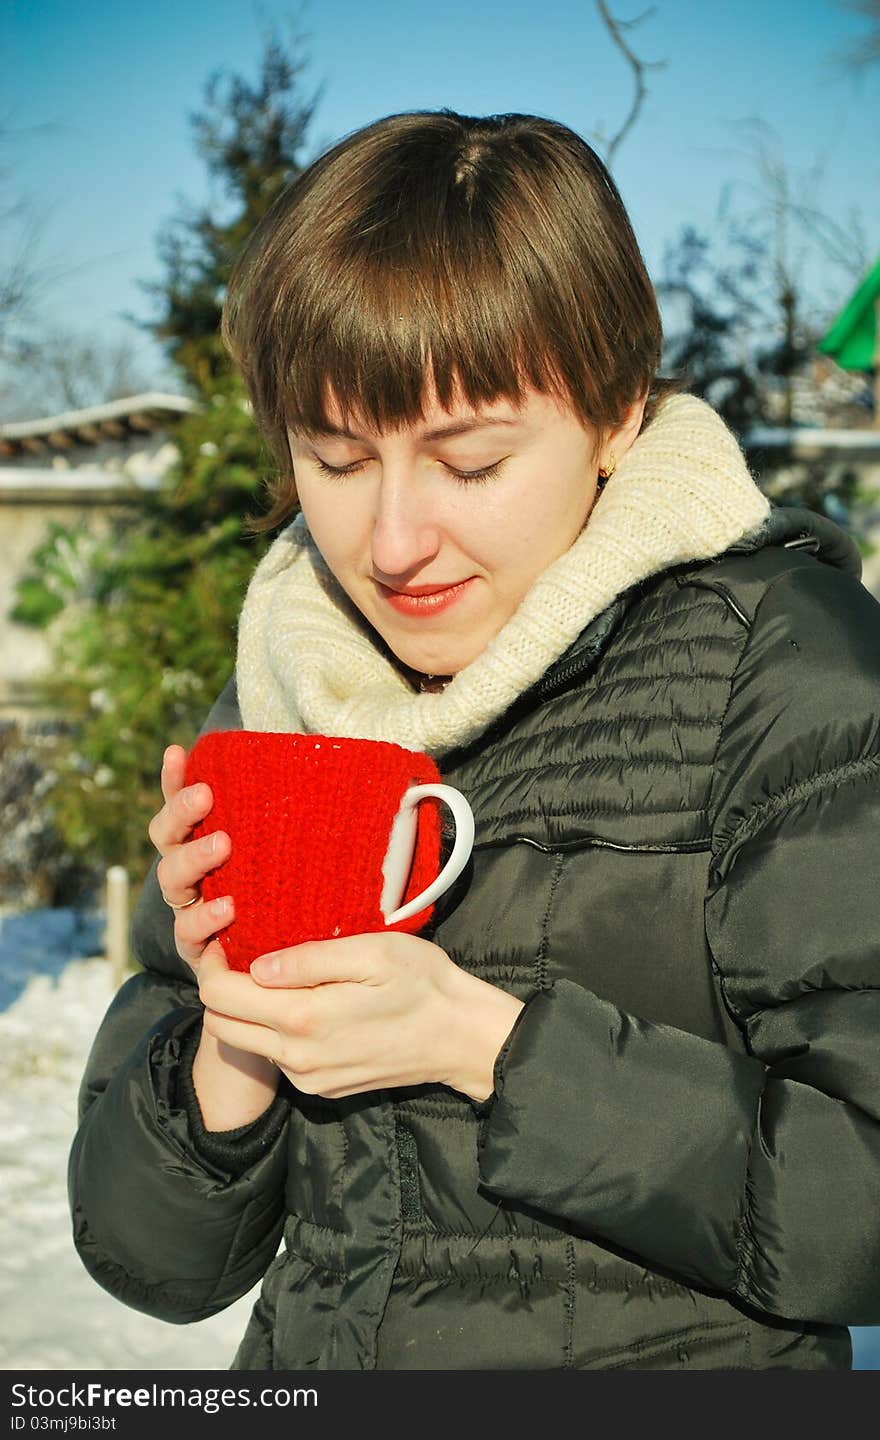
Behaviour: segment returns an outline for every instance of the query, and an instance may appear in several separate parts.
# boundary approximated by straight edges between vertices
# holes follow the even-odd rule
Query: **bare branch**
[[[880,0],[839,0],[840,7],[865,17],[871,22],[866,33],[832,56],[832,64],[844,73],[859,74],[863,73],[873,66],[880,64]]]
[[[791,214],[809,230],[811,237],[828,260],[842,269],[851,277],[856,278],[868,270],[871,259],[871,254],[863,221],[857,210],[852,211],[846,225],[840,225],[831,217],[813,206],[792,202]]]
[[[819,207],[819,197],[825,174],[834,157],[831,149],[816,159],[809,170],[796,177],[788,171],[778,136],[763,119],[754,116],[740,122],[740,128],[753,131],[751,146],[722,147],[720,154],[737,156],[746,161],[757,177],[756,181],[739,180],[724,187],[724,211],[729,207],[733,191],[744,189],[755,197],[755,209],[743,219],[758,231],[773,227],[775,231],[774,262],[775,283],[781,288],[793,284],[799,287],[802,263],[807,253],[818,252],[831,264],[843,271],[846,283],[856,283],[870,264],[872,254],[859,211],[853,210],[847,223],[841,225]],[[801,243],[796,259],[791,254],[793,236]],[[719,221],[728,217],[719,213]]]
[[[14,412],[23,416],[77,409],[153,388],[144,344],[126,336],[113,340],[95,339],[91,334],[54,326],[31,335],[22,346],[23,365],[0,367],[0,406],[5,420],[11,419]]]
[[[636,56],[623,37],[622,31],[632,29],[656,12],[654,6],[633,19],[628,21],[615,18],[611,14],[605,0],[596,0],[597,8],[613,42],[621,52],[633,71],[635,92],[631,107],[623,125],[607,146],[604,160],[610,169],[615,154],[625,138],[634,125],[648,93],[644,78],[645,70],[664,68],[667,61],[643,61]]]
[[[60,129],[55,121],[18,129],[11,129],[8,116],[0,117],[0,220],[4,233],[6,251],[0,264],[0,361],[13,359],[22,353],[21,327],[34,323],[37,304],[43,294],[76,269],[47,262],[40,257],[42,235],[49,212],[38,215],[31,200],[22,196],[14,200],[7,196],[11,166],[5,162],[5,149],[22,136],[54,134]]]

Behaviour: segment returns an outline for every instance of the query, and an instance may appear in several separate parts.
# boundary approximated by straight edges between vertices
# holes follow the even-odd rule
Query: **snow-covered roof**
[[[24,494],[34,500],[66,499],[73,495],[80,500],[87,494],[106,492],[108,498],[115,498],[117,492],[127,488],[133,491],[158,489],[161,474],[149,469],[140,474],[91,466],[83,466],[71,469],[29,468],[5,466],[0,462],[0,503],[5,496],[18,497]]]
[[[49,416],[0,424],[0,459],[48,446],[64,449],[74,444],[97,444],[122,437],[161,429],[170,419],[198,411],[201,407],[198,401],[181,395],[150,391],[78,410],[68,411]]]
[[[839,450],[862,453],[880,459],[880,430],[866,428],[837,429],[807,426],[779,427],[757,426],[748,431],[743,438],[745,447],[750,449],[784,447],[801,454]]]

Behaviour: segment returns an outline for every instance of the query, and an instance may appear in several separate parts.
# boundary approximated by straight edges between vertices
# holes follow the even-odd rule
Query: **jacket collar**
[[[829,518],[801,505],[781,505],[771,502],[770,512],[756,533],[741,538],[715,559],[720,561],[724,554],[749,553],[769,545],[797,549],[804,549],[813,554],[822,562],[840,569],[860,580],[862,572],[862,557],[855,540],[840,526]]]
[[[862,556],[854,539],[835,522],[806,507],[795,505],[782,506],[771,501],[768,514],[758,529],[743,537],[715,556],[701,562],[674,568],[689,573],[721,562],[726,556],[753,553],[769,546],[803,550],[859,579],[862,572]],[[572,646],[550,667],[539,683],[539,692],[542,697],[583,673],[595,663],[628,609],[659,577],[654,574],[627,589],[586,626]]]

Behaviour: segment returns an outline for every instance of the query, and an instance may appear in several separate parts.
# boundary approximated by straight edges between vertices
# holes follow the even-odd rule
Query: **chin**
[[[447,676],[453,676],[474,658],[471,654],[450,651],[438,654],[428,655],[421,647],[411,646],[402,646],[398,648],[389,638],[388,642],[398,659],[417,673]]]
[[[397,660],[411,669],[422,674],[453,676],[478,657],[493,636],[476,633],[473,626],[463,628],[465,633],[458,635],[447,634],[421,637],[412,633],[402,634],[394,626],[380,627],[375,625],[380,635]]]
[[[407,657],[404,662],[413,670],[420,674],[450,677],[456,674],[467,662],[445,659],[429,659],[423,656],[415,655],[411,658]]]

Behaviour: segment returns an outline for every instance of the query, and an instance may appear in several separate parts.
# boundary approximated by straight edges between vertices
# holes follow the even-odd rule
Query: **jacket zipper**
[[[571,662],[562,669],[554,672],[552,676],[538,686],[542,699],[552,694],[558,686],[563,687],[571,679],[577,676],[584,667],[584,660],[581,656],[577,661]]]
[[[807,532],[803,532],[800,536],[791,539],[782,543],[784,548],[805,549],[813,553],[817,553],[820,547],[820,541],[818,537]]]
[[[529,845],[547,854],[569,853],[588,848],[607,848],[618,851],[637,853],[695,853],[711,849],[711,836],[700,837],[691,841],[631,845],[613,842],[593,836],[552,845],[545,844],[523,835],[501,837],[496,840],[480,841],[474,844],[473,851],[520,843]]]
[[[422,1218],[422,1212],[417,1142],[413,1133],[401,1119],[395,1106],[394,1113],[396,1146],[398,1157],[399,1179],[401,1206],[401,1218],[405,1221],[414,1221]]]

